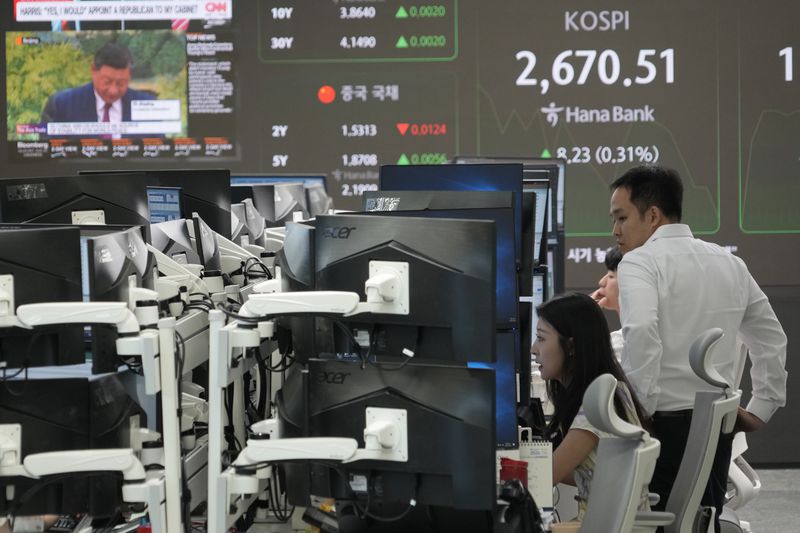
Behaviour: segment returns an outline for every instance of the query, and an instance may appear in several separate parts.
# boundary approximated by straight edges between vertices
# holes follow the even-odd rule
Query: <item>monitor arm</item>
[[[0,477],[19,476],[34,478],[55,474],[100,471],[120,471],[126,481],[140,481],[145,479],[144,467],[136,456],[134,450],[130,448],[78,450],[68,450],[30,454],[22,459],[21,438],[22,428],[20,424],[1,424],[0,429]]]
[[[265,463],[295,460],[332,460],[346,463],[364,460],[379,460],[397,462],[408,462],[408,443],[407,410],[401,409],[366,407],[366,423],[363,431],[365,448],[358,448],[358,442],[351,438],[329,437],[257,439],[249,439],[246,446],[233,463],[234,467],[245,467]]]
[[[147,484],[145,468],[131,448],[106,449],[69,450],[32,454],[19,461],[19,447],[14,453],[6,453],[0,456],[0,477],[18,476],[37,479],[48,475],[99,472],[119,472],[123,475],[122,495],[125,502],[148,502],[151,489]]]
[[[369,266],[370,270],[370,277],[365,283],[366,302],[361,302],[358,294],[354,292],[336,291],[316,291],[281,293],[253,293],[238,313],[243,316],[255,318],[277,316],[289,314],[318,313],[336,314],[350,316],[366,313],[395,314],[409,314],[409,286],[408,263],[381,261],[371,261]],[[278,284],[274,284],[263,290],[276,290]]]
[[[359,295],[353,292],[335,291],[316,291],[312,292],[270,293],[251,294],[250,298],[242,306],[239,312],[241,316],[254,318],[278,316],[290,314],[317,313],[325,313],[345,315],[355,314],[359,304]]]
[[[25,328],[40,326],[60,324],[108,324],[115,325],[120,334],[139,334],[139,323],[131,310],[127,302],[53,302],[28,304],[19,306],[16,312],[17,324],[10,324]]]
[[[116,355],[141,357],[145,381],[145,393],[154,394],[160,390],[160,365],[158,360],[159,348],[158,332],[152,329],[140,330],[140,323],[126,302],[54,302],[46,303],[27,304],[18,307],[16,316],[1,319],[0,327],[16,326],[29,329],[38,326],[65,324],[109,324],[115,326],[120,336],[116,339]],[[142,294],[149,296],[153,291],[146,290]]]
[[[363,432],[365,447],[360,449],[356,440],[351,438],[329,437],[258,439],[251,438],[226,474],[230,478],[229,489],[231,494],[246,494],[258,490],[257,480],[263,476],[264,472],[258,472],[269,464],[285,461],[307,460],[332,461],[347,463],[364,460],[372,460],[396,462],[408,462],[408,441],[407,410],[398,409],[366,407],[366,425]]]
[[[181,264],[175,261],[165,254],[148,244],[147,247],[153,254],[156,259],[159,272],[170,279],[186,286],[190,293],[194,293],[198,292],[208,295],[209,291],[204,281],[197,275]]]
[[[131,448],[122,448],[120,449],[106,449],[74,450],[50,452],[28,455],[23,461],[23,468],[29,473],[29,477],[36,477],[64,473],[73,473],[99,471],[114,471],[122,473],[124,480],[129,482],[136,481],[143,481],[145,477],[145,469]]]

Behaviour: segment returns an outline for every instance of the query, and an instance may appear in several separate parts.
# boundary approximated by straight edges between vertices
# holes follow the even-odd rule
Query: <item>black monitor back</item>
[[[497,233],[496,238],[496,327],[502,329],[514,328],[518,323],[519,293],[517,289],[517,273],[515,265],[514,196],[511,191],[390,191],[383,190],[365,192],[363,205],[366,212],[386,215],[440,218],[457,218],[494,221]]]
[[[151,242],[152,246],[177,262],[183,264],[202,264],[200,257],[194,247],[192,246],[188,224],[194,224],[193,219],[179,219],[161,222],[151,225]]]
[[[81,301],[82,291],[80,236],[79,229],[75,227],[48,227],[0,225],[0,275],[14,275],[14,287],[15,309],[21,305],[35,303]],[[16,328],[0,328],[0,361],[4,361],[8,368],[21,368],[25,366],[50,366],[82,363],[85,359],[82,326],[69,325],[31,330]]]
[[[315,229],[311,223],[301,223],[287,222],[283,247],[276,253],[275,264],[281,268],[282,292],[293,292],[314,290],[315,284],[314,250],[315,242]],[[277,318],[279,326],[290,329],[294,355],[297,362],[304,363],[310,358],[317,357],[321,351],[332,351],[332,344],[330,340],[333,328],[331,320],[327,318],[311,316],[293,316]]]
[[[149,212],[147,198],[147,176],[143,173],[135,172],[126,174],[98,173],[90,175],[19,178],[5,178],[0,181],[0,220],[4,222],[21,223],[26,222],[64,224],[74,224],[72,212],[103,210],[106,224],[137,225],[147,227],[149,223]]]
[[[261,216],[268,222],[274,222],[276,217],[275,194],[275,188],[273,184],[247,184],[243,185],[234,185],[230,187],[231,193],[231,198],[233,203],[238,203],[242,202],[246,199],[251,199],[253,205]]]
[[[286,222],[293,221],[295,213],[299,213],[302,219],[307,219],[310,217],[305,187],[303,183],[275,183],[275,219],[274,221],[276,226],[283,226]]]
[[[327,190],[324,183],[308,184],[307,182],[305,190],[308,206],[308,214],[312,217],[322,214],[328,213],[333,207],[333,203],[332,198],[328,195]]]
[[[142,227],[133,227],[125,229],[97,227],[98,228],[85,227],[81,229],[83,244],[82,251],[85,268],[88,268],[88,296],[93,301],[114,301],[129,302],[130,285],[151,289],[155,289],[155,260],[152,253],[148,250],[142,235]],[[120,364],[116,351],[117,332],[114,326],[98,324],[91,326],[90,337],[93,373],[112,372],[116,371]]]
[[[231,229],[230,207],[231,203],[230,188],[230,171],[226,169],[163,169],[159,170],[148,170],[141,172],[146,175],[147,185],[166,187],[181,187],[183,194],[183,208],[186,218],[191,217],[192,213],[197,212],[212,229],[225,237],[230,239]],[[105,171],[102,173],[122,173],[129,175],[131,171]],[[82,171],[81,174],[91,174],[95,171]]]
[[[350,500],[353,491],[337,472],[362,476],[369,483],[373,501],[407,502],[413,499],[422,504],[447,506],[462,509],[492,509],[495,504],[495,378],[492,370],[411,362],[400,370],[351,362],[324,360],[310,360],[308,366],[308,409],[307,434],[316,437],[346,437],[356,439],[362,448],[366,407],[406,409],[408,424],[408,462],[360,461],[334,469],[312,464],[310,479],[308,467],[288,467],[288,495],[297,505],[307,503],[309,494]],[[282,430],[288,436],[302,436],[305,432],[302,372],[294,372],[288,378],[277,398]]]
[[[355,292],[364,300],[364,283],[369,277],[369,265],[372,260],[409,262],[409,315],[363,314],[341,320],[353,329],[376,330],[370,355],[399,356],[405,348],[415,350],[416,357],[466,362],[494,360],[494,333],[496,261],[495,231],[494,222],[475,220],[408,218],[356,215],[321,215],[316,218],[315,249],[316,290],[335,290]]]
[[[204,268],[205,275],[219,274],[221,270],[221,254],[216,235],[211,227],[200,217],[195,213],[189,223],[193,224],[194,240],[194,248]]]
[[[522,188],[523,168],[521,164],[509,163],[507,164],[415,165],[385,165],[380,167],[380,190],[415,190],[442,191],[446,190],[485,191],[510,191],[514,193],[515,209],[515,256],[517,268],[521,262],[522,201],[521,196]]]
[[[140,427],[146,427],[146,414],[127,393],[116,375],[105,375],[89,380],[82,378],[13,380],[5,387],[0,387],[0,424],[14,423],[22,425],[22,455],[62,450],[113,448],[126,448],[131,446],[131,432]],[[89,476],[78,474],[58,479],[54,477],[35,480],[19,477],[0,477],[3,497],[0,497],[0,515],[12,512],[19,515],[90,513],[95,518],[111,517],[121,506],[121,475],[108,473]],[[20,498],[27,492],[40,485],[39,489],[32,492],[22,506],[17,506],[18,500],[6,500],[4,488],[8,485],[14,485],[16,498]]]

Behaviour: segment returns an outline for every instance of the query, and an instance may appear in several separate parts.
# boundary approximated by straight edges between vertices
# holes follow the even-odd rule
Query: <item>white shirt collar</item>
[[[113,102],[109,110],[109,122],[122,122],[122,103],[120,98],[117,101]],[[104,110],[106,103],[98,94],[95,89],[94,93],[96,101],[97,120],[102,121]]]
[[[660,238],[666,238],[683,237],[694,238],[689,226],[685,224],[675,223],[670,223],[658,227],[645,243],[654,241]]]

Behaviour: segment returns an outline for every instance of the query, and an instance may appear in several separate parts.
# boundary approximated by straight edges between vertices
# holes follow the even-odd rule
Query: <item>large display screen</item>
[[[750,0],[666,1],[611,0],[602,5],[588,0],[445,0],[429,2],[410,0],[95,0],[69,1],[4,0],[2,4],[3,66],[0,108],[8,129],[0,147],[0,165],[5,176],[68,173],[81,169],[228,167],[235,173],[324,174],[336,208],[358,209],[362,192],[377,189],[380,164],[439,164],[458,156],[558,157],[567,161],[565,188],[566,285],[587,288],[601,276],[604,253],[613,244],[608,213],[609,184],[632,165],[655,163],[677,168],[686,182],[685,220],[699,237],[720,243],[745,259],[759,282],[768,285],[796,284],[794,261],[774,261],[774,254],[796,249],[794,236],[799,233],[800,155],[794,142],[798,126],[795,47],[800,41],[793,22],[800,14],[800,5],[790,0],[761,3]],[[68,102],[79,88],[93,88],[95,55],[107,42],[124,46],[132,56],[122,103],[105,121],[102,94],[90,95],[85,114]],[[58,114],[66,105],[72,116]]]

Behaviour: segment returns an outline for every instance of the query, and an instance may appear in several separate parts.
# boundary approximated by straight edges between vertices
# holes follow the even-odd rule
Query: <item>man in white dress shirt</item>
[[[650,490],[660,495],[662,509],[671,491],[686,444],[696,391],[713,389],[693,373],[688,360],[689,348],[701,332],[713,327],[723,328],[724,335],[713,353],[715,367],[730,384],[735,383],[737,333],[749,350],[751,361],[752,397],[746,409],[740,408],[735,431],[753,431],[762,427],[779,407],[786,404],[786,337],[767,298],[750,274],[744,262],[719,246],[694,238],[689,227],[681,223],[683,188],[680,177],[674,170],[645,166],[631,169],[613,183],[610,205],[614,236],[624,256],[618,267],[618,279],[622,330],[624,339],[623,366],[645,409],[653,415],[656,437],[663,443]],[[731,436],[722,436],[703,503],[717,507],[717,518],[722,510],[731,451]]]

